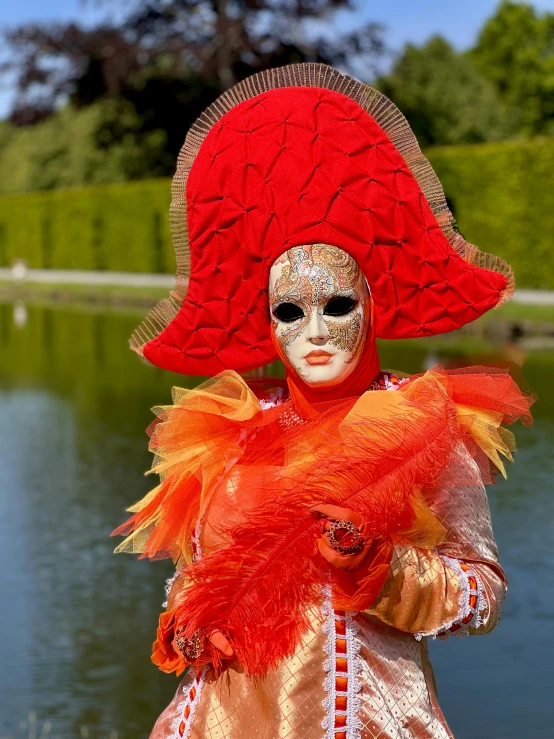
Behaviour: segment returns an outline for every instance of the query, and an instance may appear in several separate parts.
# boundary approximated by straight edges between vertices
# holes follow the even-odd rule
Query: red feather
[[[308,513],[310,506],[323,502],[346,506],[361,513],[368,536],[388,538],[409,526],[413,519],[414,492],[424,486],[433,486],[444,469],[459,434],[453,407],[439,384],[426,382],[413,387],[412,398],[404,397],[398,415],[385,421],[376,419],[338,419],[333,433],[329,435],[321,419],[303,425],[287,439],[291,449],[302,439],[316,452],[315,459],[305,466],[290,465],[279,468],[272,481],[264,481],[264,502],[249,511],[241,523],[221,528],[221,534],[229,545],[208,554],[188,570],[191,585],[183,592],[178,608],[177,619],[189,636],[198,630],[220,629],[227,636],[240,662],[250,675],[262,675],[295,651],[309,626],[309,613],[322,599],[322,587],[331,580],[330,568],[316,550],[321,525]],[[255,491],[246,484],[234,493],[245,499]]]

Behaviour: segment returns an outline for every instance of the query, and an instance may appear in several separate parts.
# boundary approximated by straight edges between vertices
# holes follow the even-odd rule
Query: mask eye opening
[[[290,302],[283,302],[276,306],[272,310],[273,314],[278,321],[285,323],[291,323],[305,317],[304,311],[297,304]]]
[[[333,296],[326,304],[323,311],[324,315],[335,317],[347,315],[354,310],[358,303],[359,302],[352,297],[348,296]]]

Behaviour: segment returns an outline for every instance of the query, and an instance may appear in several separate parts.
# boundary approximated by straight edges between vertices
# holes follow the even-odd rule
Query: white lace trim
[[[322,703],[326,713],[321,725],[325,731],[325,739],[334,739],[334,719],[336,692],[336,640],[335,615],[332,606],[330,595],[330,588],[326,588],[324,604],[322,610],[326,618],[322,628],[327,637],[324,647],[327,658],[324,663],[324,669],[327,675],[324,681],[324,686],[327,696]]]
[[[192,535],[192,540],[195,553],[193,557],[194,562],[202,558],[202,553],[199,539],[201,534],[202,528],[201,522],[199,520]],[[167,579],[164,587],[165,595],[165,600],[162,604],[162,608],[166,609],[168,605],[168,601],[174,582],[178,576],[183,574],[187,571],[185,566],[182,570],[176,570],[172,577]]]
[[[190,735],[197,707],[200,700],[202,689],[205,682],[205,677],[208,667],[207,665],[201,667],[199,671],[193,667],[190,668],[190,673],[191,680],[182,688],[182,692],[186,695],[185,699],[178,704],[177,709],[177,714],[171,725],[171,735],[166,739],[188,739]],[[190,692],[193,687],[195,688],[195,694],[194,699],[190,700]],[[189,717],[185,718],[185,711],[188,705],[190,708]],[[179,733],[179,728],[184,722],[184,730],[182,734]]]
[[[347,720],[346,735],[347,739],[360,739],[360,733],[363,728],[363,724],[359,717],[359,713],[361,709],[361,702],[358,694],[361,690],[362,685],[360,679],[363,664],[359,656],[360,646],[360,642],[357,636],[359,627],[355,619],[355,613],[351,612],[346,612],[345,616],[346,620],[346,638],[348,665],[347,708],[346,714]]]
[[[327,673],[324,683],[324,688],[327,694],[323,702],[326,713],[321,725],[325,731],[325,739],[334,739],[336,732],[345,732],[347,739],[360,739],[363,724],[358,715],[361,709],[361,703],[357,694],[361,691],[360,675],[362,667],[362,662],[359,656],[360,644],[356,637],[359,627],[355,620],[355,613],[346,611],[345,616],[338,616],[333,610],[330,595],[327,591],[324,605],[322,609],[326,619],[323,625],[323,630],[327,637],[324,649],[328,657],[324,663],[324,668]],[[336,666],[336,641],[337,637],[335,621],[345,621],[345,633],[347,669],[347,673],[337,673]],[[347,677],[347,688],[346,692],[336,690],[336,675]],[[336,709],[336,696],[346,696],[346,711]],[[335,728],[335,716],[346,716],[346,726]]]
[[[173,584],[175,580],[180,573],[180,571],[176,571],[172,577],[167,579],[164,587],[165,595],[165,600],[162,604],[162,608],[166,609],[168,605],[168,601]]]
[[[385,390],[390,391],[394,391],[398,390],[400,386],[409,380],[409,378],[402,378],[404,379],[396,378],[399,382],[395,383],[391,380],[392,373],[384,372],[383,375],[384,386]]]
[[[479,628],[483,623],[482,614],[487,604],[485,592],[481,579],[476,572],[470,569],[466,572],[461,568],[459,560],[438,554],[442,560],[458,577],[460,585],[459,613],[456,618],[429,632],[420,632],[414,635],[418,641],[425,637],[446,639],[450,636],[464,637],[469,635],[469,630]],[[477,584],[477,590],[470,588],[470,577],[474,577]],[[477,596],[476,605],[473,609],[470,605],[470,597],[473,595]],[[461,626],[455,632],[447,633],[455,625]],[[472,613],[472,618],[466,624],[462,621]]]
[[[202,533],[203,523],[204,514],[202,514],[197,521],[194,531],[191,537],[193,552],[194,552],[192,558],[194,562],[201,560],[203,555],[201,546],[200,542],[200,538]]]
[[[280,404],[284,401],[285,392],[284,388],[278,388],[273,392],[268,395],[267,399],[262,399],[258,401],[262,411]]]

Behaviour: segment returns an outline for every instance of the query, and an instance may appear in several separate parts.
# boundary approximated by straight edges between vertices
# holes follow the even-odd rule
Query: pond
[[[113,556],[109,532],[124,519],[124,510],[152,485],[142,474],[151,464],[144,430],[152,418],[149,407],[168,402],[171,385],[198,382],[198,378],[182,378],[145,365],[127,347],[127,338],[141,317],[132,313],[3,304],[0,308],[0,530],[1,646],[0,733],[1,739],[40,736],[101,739],[146,739],[155,719],[175,691],[176,679],[158,672],[148,659],[162,602],[164,580],[172,573],[169,563],[137,561],[126,555]],[[516,428],[519,452],[507,479],[489,490],[494,526],[511,587],[502,624],[488,637],[435,642],[431,646],[441,702],[457,739],[548,739],[554,720],[551,671],[554,660],[554,508],[552,492],[554,477],[554,351],[533,351],[527,355],[524,374],[541,398],[535,409],[536,423],[532,429]],[[383,366],[414,372],[439,361],[464,361],[464,353],[490,354],[491,348],[455,336],[431,341],[383,343],[380,348]]]

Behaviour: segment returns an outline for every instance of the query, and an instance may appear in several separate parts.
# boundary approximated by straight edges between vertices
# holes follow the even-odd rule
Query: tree
[[[492,83],[484,78],[469,59],[458,53],[442,37],[436,36],[420,47],[407,44],[391,72],[377,81],[378,88],[391,98],[408,119],[421,145],[473,143],[503,138],[507,133],[509,126],[504,107]]]
[[[493,17],[489,19],[481,31],[476,46],[468,55],[484,76],[492,82],[510,110],[515,121],[524,135],[554,134],[554,13],[538,15],[532,5],[504,0]]]
[[[82,109],[66,106],[47,119],[34,126],[16,127],[6,122],[0,122],[0,169],[2,176],[0,183],[0,194],[7,194],[93,185],[163,175],[174,164],[168,151],[165,133],[161,130],[144,132],[141,120],[130,102],[123,100],[102,100]]]
[[[103,24],[90,30],[71,24],[23,26],[4,33],[11,54],[3,69],[15,76],[18,95],[10,120],[20,125],[36,122],[55,110],[66,99],[79,108],[106,97],[114,99],[122,97],[132,102],[147,127],[167,130],[170,150],[176,155],[188,126],[217,95],[237,81],[257,71],[292,62],[319,61],[348,67],[351,60],[364,58],[369,65],[382,48],[380,28],[373,23],[349,33],[342,33],[332,26],[333,15],[339,10],[353,10],[351,0],[135,0],[129,4],[128,14],[118,26]],[[314,34],[308,33],[307,21],[317,21],[321,32]]]

